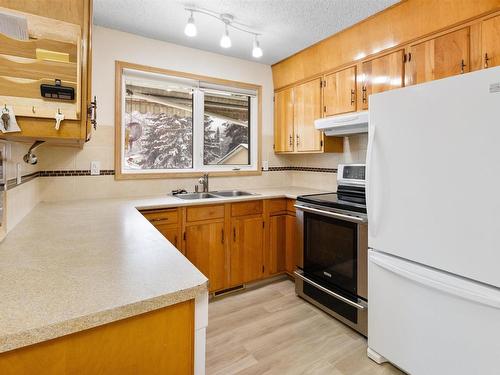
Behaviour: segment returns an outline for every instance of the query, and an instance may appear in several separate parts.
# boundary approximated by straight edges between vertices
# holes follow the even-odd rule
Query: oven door
[[[332,287],[355,296],[359,295],[359,285],[358,250],[360,246],[360,226],[365,224],[365,219],[356,216],[304,206],[298,208],[304,212],[302,217],[303,235],[303,273],[323,284],[326,283]]]

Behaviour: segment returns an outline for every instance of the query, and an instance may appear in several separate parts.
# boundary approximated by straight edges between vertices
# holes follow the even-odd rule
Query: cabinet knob
[[[487,62],[490,60],[490,56],[489,58],[488,53],[485,53],[484,58],[484,68],[488,68],[489,63]]]

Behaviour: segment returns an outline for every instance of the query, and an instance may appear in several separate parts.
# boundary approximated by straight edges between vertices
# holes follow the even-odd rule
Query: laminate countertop
[[[0,353],[84,330],[195,298],[207,292],[207,278],[199,271],[141,215],[138,209],[145,209],[232,202],[237,201],[284,197],[295,198],[299,195],[320,192],[316,190],[296,188],[278,188],[274,189],[248,190],[260,195],[231,198],[216,198],[189,201],[167,195],[159,197],[120,199],[105,199],[40,203],[11,231],[0,245]]]

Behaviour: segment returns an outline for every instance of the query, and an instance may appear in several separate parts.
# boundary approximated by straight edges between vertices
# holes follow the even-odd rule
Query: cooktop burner
[[[297,201],[331,208],[335,208],[350,211],[358,212],[362,213],[366,213],[366,199],[364,193],[364,188],[362,193],[358,194],[346,194],[340,191],[340,190],[336,193],[317,194],[298,196]]]

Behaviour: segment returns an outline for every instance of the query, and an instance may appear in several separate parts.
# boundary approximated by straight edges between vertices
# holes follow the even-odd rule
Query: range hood
[[[315,120],[314,124],[316,129],[323,131],[326,136],[343,136],[361,133],[368,133],[368,111],[362,111],[353,113],[334,116]]]

